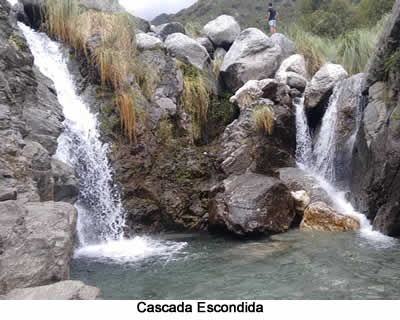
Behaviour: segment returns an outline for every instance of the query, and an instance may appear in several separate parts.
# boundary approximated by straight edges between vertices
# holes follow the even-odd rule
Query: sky
[[[157,16],[163,13],[176,13],[182,9],[190,6],[198,0],[119,0],[120,4],[133,14],[147,20],[151,20]]]

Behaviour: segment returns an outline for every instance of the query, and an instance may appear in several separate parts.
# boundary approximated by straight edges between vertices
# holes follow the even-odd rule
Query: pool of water
[[[148,243],[165,249],[165,253],[155,250],[128,262],[107,258],[101,258],[88,255],[76,255],[72,265],[72,279],[77,279],[100,288],[104,299],[400,299],[400,241],[384,239],[377,240],[364,237],[358,233],[305,233],[295,230],[288,233],[257,241],[243,241],[205,234],[195,235],[171,235],[154,239],[147,239]],[[174,250],[167,251],[172,246]]]

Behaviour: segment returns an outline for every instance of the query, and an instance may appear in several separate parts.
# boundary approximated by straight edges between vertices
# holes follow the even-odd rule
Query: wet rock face
[[[308,207],[304,213],[304,217],[302,221],[300,226],[301,230],[306,231],[322,231],[341,232],[359,230],[360,228],[360,222],[355,218],[348,216],[346,216],[338,212],[324,203],[322,202],[317,202],[312,204]]]
[[[233,92],[237,91],[241,87],[249,80],[261,80],[273,77],[278,69],[282,58],[282,49],[261,31],[254,28],[250,28],[241,32],[225,56],[221,69],[221,75],[227,88]]]
[[[237,235],[242,236],[246,236],[267,233],[280,233],[288,230],[295,216],[294,203],[292,196],[286,186],[280,181],[274,178],[256,174],[246,174],[239,176],[233,176],[224,181],[224,185],[225,191],[217,196],[210,204],[210,228],[225,228]]]
[[[0,300],[4,299],[5,300],[95,300],[100,298],[100,291],[97,287],[88,286],[83,283],[79,281],[62,281],[55,284],[44,286],[31,288],[21,289],[15,289],[10,292],[6,295],[0,296]]]
[[[400,237],[400,212],[398,204],[400,197],[400,128],[399,124],[400,106],[400,70],[396,67],[385,69],[385,63],[394,58],[400,47],[400,1],[396,1],[393,10],[393,14],[385,26],[383,34],[377,46],[377,50],[371,59],[368,66],[363,91],[366,96],[367,103],[363,106],[364,110],[360,129],[357,136],[353,156],[352,181],[351,189],[354,203],[358,210],[365,213],[372,221],[375,229],[387,235]]]

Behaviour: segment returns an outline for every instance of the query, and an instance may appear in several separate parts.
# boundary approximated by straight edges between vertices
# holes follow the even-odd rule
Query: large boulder
[[[153,50],[157,49],[162,48],[163,44],[163,42],[158,38],[154,36],[144,33],[140,33],[136,35],[136,44],[138,49],[141,50]]]
[[[202,71],[210,61],[210,57],[206,49],[202,46],[196,41],[185,35],[181,33],[176,33],[169,35],[165,42],[166,48],[172,55],[176,57],[184,60],[184,62],[191,64]]]
[[[72,257],[76,228],[77,212],[71,204],[50,202],[39,203],[29,203],[24,206],[15,201],[0,202],[0,293],[4,293],[16,288],[21,288],[44,285],[69,278],[69,268]]]
[[[38,287],[18,289],[15,289],[3,296],[0,296],[0,301],[1,299],[8,300],[95,300],[100,298],[100,291],[98,288],[86,285],[80,281],[76,281],[66,280],[68,281],[63,281],[50,285]]]
[[[70,166],[58,160],[54,159],[51,162],[51,168],[54,181],[54,201],[59,202],[59,201],[68,203],[73,204],[77,201],[79,193],[79,181],[77,177],[74,169]]]
[[[224,181],[224,185],[225,191],[217,196],[210,204],[209,217],[210,228],[225,228],[237,235],[241,236],[262,234],[267,233],[279,233],[287,231],[290,227],[295,216],[294,201],[287,187],[280,181],[274,178],[256,174],[243,174],[245,175],[231,177]]]
[[[220,47],[228,49],[238,36],[239,36],[241,29],[239,25],[236,21],[234,17],[226,15],[222,15],[215,19],[216,20],[211,21],[204,26],[203,31],[216,47]]]
[[[305,96],[305,106],[308,111],[318,107],[325,100],[330,96],[334,87],[339,81],[344,79],[348,77],[348,73],[346,71],[342,66],[337,64],[327,63],[314,75],[311,81],[308,85],[306,89]]]
[[[354,204],[358,211],[365,213],[372,222],[375,229],[389,236],[400,237],[400,210],[399,206],[400,192],[400,106],[399,102],[400,96],[400,71],[398,67],[398,53],[400,49],[400,0],[396,0],[392,13],[385,26],[377,47],[369,62],[363,88],[362,107],[364,111],[353,154],[351,190]]]
[[[206,37],[199,37],[201,38],[197,38],[196,41],[206,49],[209,54],[211,58],[212,57],[214,56],[215,48],[213,43]]]
[[[270,79],[264,79],[262,80],[250,80],[242,87],[236,91],[235,95],[230,98],[230,102],[238,105],[241,110],[245,109],[260,99],[261,99],[264,93],[263,88],[269,83],[274,80]]]
[[[186,34],[185,28],[184,27],[181,23],[177,22],[173,22],[169,23],[163,24],[162,25],[155,27],[155,31],[160,37],[164,42],[170,34],[171,35],[177,33]]]
[[[260,80],[274,77],[282,60],[282,51],[279,45],[275,44],[272,40],[261,31],[253,28],[242,31],[229,50],[224,59],[221,69],[221,76],[227,88],[233,92],[237,90],[250,80]]]
[[[312,204],[308,207],[304,213],[304,217],[300,225],[300,229],[306,231],[330,231],[337,232],[354,231],[360,229],[360,224],[359,220],[355,218],[350,216],[346,216],[338,212],[324,203],[322,202],[317,202]]]
[[[282,51],[282,58],[285,59],[295,54],[296,50],[294,42],[288,39],[287,37],[280,33],[276,33],[270,36],[272,41],[281,47]]]
[[[295,54],[285,59],[280,66],[276,74],[275,79],[280,82],[287,83],[287,77],[288,73],[294,73],[299,75],[306,79],[308,79],[308,74],[305,61],[304,56],[297,54]]]

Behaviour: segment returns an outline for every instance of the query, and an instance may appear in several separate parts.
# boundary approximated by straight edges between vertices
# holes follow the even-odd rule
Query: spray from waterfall
[[[113,173],[107,155],[109,151],[109,146],[101,141],[96,115],[91,112],[88,107],[76,93],[74,82],[67,66],[67,60],[60,44],[49,39],[47,34],[36,32],[20,22],[19,27],[23,32],[35,59],[35,64],[43,74],[53,81],[66,119],[64,123],[65,129],[59,138],[56,158],[70,165],[75,169],[80,181],[80,194],[76,206],[78,213],[77,231],[79,247],[76,251],[75,255],[122,263],[130,262],[145,258],[152,255],[162,256],[175,254],[186,246],[186,242],[157,241],[143,237],[136,237],[130,240],[123,240],[124,213],[119,192],[113,182]]]

